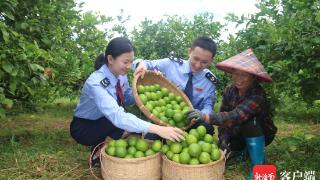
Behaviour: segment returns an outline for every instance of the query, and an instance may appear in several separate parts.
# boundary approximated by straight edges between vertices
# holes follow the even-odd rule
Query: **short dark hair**
[[[124,37],[119,37],[112,39],[108,44],[105,51],[105,58],[109,55],[111,55],[114,59],[121,55],[122,54],[129,52],[131,52],[135,49],[134,48],[130,40]],[[108,63],[108,61],[105,62]]]
[[[193,42],[191,48],[194,49],[195,47],[199,47],[205,49],[209,51],[213,54],[213,58],[216,55],[217,47],[216,43],[209,37],[207,36],[201,36],[199,37],[195,40]]]

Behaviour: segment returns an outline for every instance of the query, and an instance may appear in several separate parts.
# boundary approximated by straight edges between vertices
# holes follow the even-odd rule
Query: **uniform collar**
[[[187,74],[191,71],[190,64],[190,60],[189,60],[185,63],[184,63],[185,65],[183,69],[182,67],[182,72],[183,74]],[[201,79],[199,78],[203,77],[204,71],[204,69],[195,73],[193,73],[194,80],[195,79]]]
[[[102,72],[105,78],[106,76],[109,80],[113,88],[114,87],[115,87],[117,83],[118,79],[115,75],[111,72],[106,64],[104,64],[98,71]]]

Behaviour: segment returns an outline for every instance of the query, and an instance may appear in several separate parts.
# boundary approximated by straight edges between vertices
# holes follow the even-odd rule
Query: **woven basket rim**
[[[132,89],[134,98],[138,107],[143,114],[154,123],[159,125],[166,126],[175,127],[177,126],[173,126],[168,123],[162,121],[146,108],[144,104],[142,102],[138,94],[137,89],[137,84],[139,77],[140,79],[141,74],[135,75],[132,81]],[[182,95],[183,100],[189,107],[189,108],[193,109],[193,106],[191,102],[187,96],[174,84],[162,75],[159,74],[154,71],[146,70],[145,75],[143,76],[148,76],[146,75],[151,74],[159,77],[159,78],[178,92],[181,97]],[[185,130],[189,128],[196,122],[195,120],[191,120],[189,124],[186,126],[179,129]]]
[[[199,168],[203,167],[212,166],[216,164],[220,163],[220,162],[225,160],[225,156],[223,151],[220,149],[219,149],[221,154],[220,159],[209,163],[207,164],[202,164],[194,165],[184,164],[178,163],[168,159],[166,156],[167,155],[162,154],[161,156],[164,162],[165,161],[169,163],[175,165],[173,166],[178,166],[182,168]]]

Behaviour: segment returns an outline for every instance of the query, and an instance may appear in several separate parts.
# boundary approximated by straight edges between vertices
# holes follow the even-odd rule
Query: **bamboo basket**
[[[164,76],[153,71],[152,71],[147,70],[145,74],[143,79],[141,79],[140,75],[138,75],[133,78],[132,85],[133,94],[136,104],[142,113],[149,119],[154,123],[159,125],[166,126],[171,126],[171,125],[162,121],[157,117],[154,115],[145,107],[140,98],[137,91],[137,87],[140,85],[149,85],[158,84],[162,87],[166,88],[175,95],[177,96],[181,96],[182,97],[184,102],[188,105],[190,109],[193,109],[193,106],[188,97],[175,85],[167,79]],[[190,128],[195,122],[195,120],[191,120],[190,124],[188,126],[181,128],[181,129],[185,130]]]
[[[156,154],[145,157],[137,158],[129,158],[131,159],[114,157],[109,155],[105,152],[107,146],[106,143],[101,149],[101,171],[103,179],[108,180],[126,180],[130,179],[131,180],[159,180],[161,177],[161,161],[162,161],[161,157],[160,152],[156,153]],[[107,139],[106,141],[107,143],[110,139]]]
[[[221,156],[219,160],[206,164],[192,165],[188,165],[177,163],[168,159],[165,155],[162,155],[162,180],[177,180],[181,179],[186,180],[224,180],[225,161],[225,157],[223,151],[220,150],[221,154]]]

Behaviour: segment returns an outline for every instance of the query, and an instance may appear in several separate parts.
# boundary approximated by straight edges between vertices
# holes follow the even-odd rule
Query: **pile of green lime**
[[[147,141],[147,140],[135,137],[131,137],[127,139],[111,140],[107,143],[106,153],[111,156],[122,158],[138,158],[152,155],[160,151],[162,147],[162,142],[159,140],[152,141],[154,142],[150,144]]]
[[[140,98],[142,102],[149,111],[163,122],[172,126],[176,126],[180,128],[187,126],[190,122],[186,120],[185,116],[186,112],[190,110],[187,104],[181,96],[177,96],[166,88],[162,87],[158,84],[151,85],[138,85],[137,90]]]
[[[178,142],[167,141],[167,144],[163,145],[161,151],[165,154],[167,158],[175,162],[183,164],[197,165],[198,164],[207,164],[214,161],[219,160],[221,155],[218,147],[217,146],[215,138],[211,135],[206,133],[206,128],[200,124],[196,129],[192,129],[187,133],[184,134],[186,140]]]

